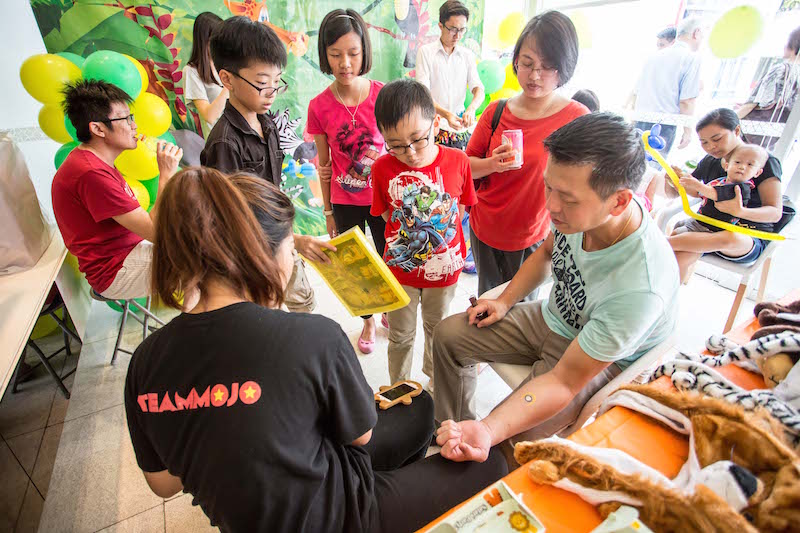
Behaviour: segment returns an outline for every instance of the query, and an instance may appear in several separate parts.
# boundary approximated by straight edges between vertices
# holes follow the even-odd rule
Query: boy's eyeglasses
[[[386,150],[390,153],[397,155],[404,155],[410,147],[415,153],[423,149],[428,146],[433,128],[433,121],[425,137],[412,141],[410,144],[401,146],[391,146],[387,143],[385,143]]]
[[[463,35],[465,34],[468,28],[467,27],[457,28],[453,28],[449,27],[445,24],[443,24],[443,27],[449,31],[449,32],[452,36]]]
[[[269,97],[275,94],[282,94],[288,89],[288,85],[285,81],[281,80],[281,84],[277,87],[260,87],[254,84],[241,76],[237,73],[231,71],[231,74],[244,81],[249,85],[258,91],[259,96],[265,96]]]
[[[101,119],[94,122],[101,122],[110,124],[111,123],[117,121],[125,120],[129,126],[134,123],[134,117],[133,113],[123,117],[113,118]]]

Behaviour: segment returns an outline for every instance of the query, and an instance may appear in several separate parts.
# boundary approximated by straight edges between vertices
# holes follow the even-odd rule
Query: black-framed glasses
[[[457,28],[452,28],[448,26],[444,23],[443,26],[446,30],[448,30],[450,34],[454,36],[459,35],[464,35],[466,32],[468,28],[467,27]]]
[[[125,120],[129,126],[134,123],[134,114],[130,113],[129,115],[123,117],[100,119],[93,122],[111,123],[117,121]]]
[[[558,70],[557,68],[541,67],[543,68],[535,68],[533,63],[528,64],[522,63],[518,61],[516,64],[518,72],[535,72],[539,78],[544,79],[551,78],[557,74]]]
[[[428,146],[433,128],[433,121],[425,137],[412,141],[409,145],[395,146],[391,146],[387,143],[385,143],[385,147],[388,152],[398,155],[404,155],[410,147],[415,153],[423,149]]]
[[[259,96],[265,96],[269,97],[276,93],[281,94],[285,92],[288,88],[288,84],[283,80],[281,80],[280,85],[276,87],[260,87],[241,76],[237,73],[231,71],[231,74],[244,81],[249,85],[258,91]]]

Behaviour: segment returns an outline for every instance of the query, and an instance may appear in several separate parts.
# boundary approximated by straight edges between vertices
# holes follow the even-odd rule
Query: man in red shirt
[[[68,250],[76,256],[81,270],[94,290],[105,298],[127,299],[148,295],[155,218],[158,204],[148,213],[140,205],[122,175],[114,166],[114,161],[123,151],[136,148],[136,125],[129,108],[130,96],[114,85],[98,80],[81,80],[67,87],[63,108],[75,128],[80,145],[73,150],[55,174],[52,185],[52,200],[55,217]],[[156,148],[159,173],[159,193],[176,170],[183,151],[172,144],[161,141]]]

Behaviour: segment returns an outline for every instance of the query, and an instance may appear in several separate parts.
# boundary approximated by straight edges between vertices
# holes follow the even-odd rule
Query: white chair
[[[633,381],[644,382],[651,371],[661,360],[664,355],[673,347],[673,339],[670,337],[647,352],[619,374],[591,397],[583,407],[575,423],[568,426],[569,433],[582,427],[590,417],[596,413],[601,403],[613,392],[623,385]],[[516,389],[529,375],[531,371],[531,366],[503,363],[489,363],[492,368],[512,389]],[[480,298],[491,299],[498,297],[509,283],[507,282],[484,293]],[[561,437],[569,435],[562,432]]]
[[[751,278],[761,267],[761,275],[756,299],[756,303],[762,302],[764,296],[770,268],[772,257],[780,241],[768,241],[767,245],[757,260],[751,263],[743,264],[731,262],[713,254],[702,255],[700,261],[740,276],[740,282],[731,308],[722,333],[730,331],[735,322],[743,299],[747,291]],[[656,218],[657,226],[666,234],[670,226],[671,219],[683,211],[679,198],[673,203],[666,206],[660,210]],[[783,228],[781,233],[786,235],[788,229],[793,225],[794,220]],[[700,199],[691,199],[696,200],[694,204],[699,203]]]

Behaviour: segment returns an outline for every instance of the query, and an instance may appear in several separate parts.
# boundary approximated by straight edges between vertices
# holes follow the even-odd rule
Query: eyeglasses
[[[535,72],[539,78],[545,79],[547,78],[551,78],[557,74],[558,69],[554,68],[534,68],[534,63],[523,63],[517,62],[516,64],[518,72]]]
[[[133,113],[123,117],[114,118],[100,119],[93,122],[97,122],[110,123],[116,121],[125,120],[129,126],[134,123],[134,117]]]
[[[425,137],[412,141],[409,145],[395,146],[391,146],[385,143],[386,150],[390,153],[397,155],[405,155],[410,147],[415,153],[423,149],[428,146],[433,128],[433,121]]]
[[[467,27],[457,28],[453,28],[449,27],[445,24],[443,24],[443,27],[448,30],[450,34],[454,36],[459,35],[463,35],[467,32]]]
[[[260,87],[256,85],[234,72],[229,72],[238,78],[244,81],[249,85],[258,91],[259,96],[265,96],[269,97],[276,93],[281,94],[285,92],[288,88],[288,85],[285,81],[281,80],[281,85],[274,87]]]

